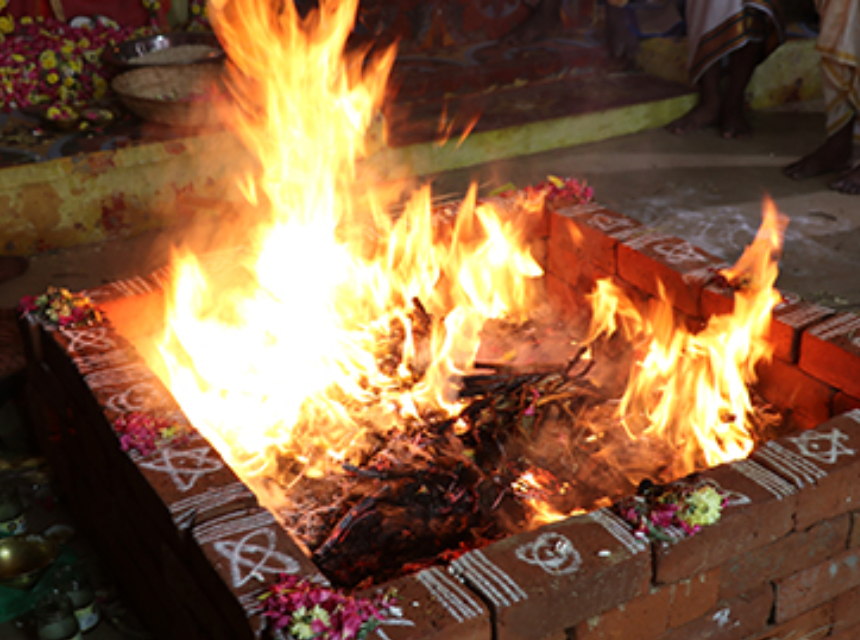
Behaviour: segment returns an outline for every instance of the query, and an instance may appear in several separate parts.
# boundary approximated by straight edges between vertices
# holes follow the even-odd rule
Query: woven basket
[[[219,121],[217,106],[213,98],[220,95],[222,65],[208,63],[204,64],[144,67],[122,73],[113,79],[112,88],[127,109],[145,120],[173,126],[195,127],[216,125]]]

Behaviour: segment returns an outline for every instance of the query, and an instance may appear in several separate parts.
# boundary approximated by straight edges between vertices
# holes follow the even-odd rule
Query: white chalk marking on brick
[[[826,477],[826,472],[803,457],[775,442],[771,441],[767,443],[753,455],[756,457],[765,460],[774,466],[778,471],[788,476],[800,489],[807,484],[815,484],[817,480]]]
[[[826,320],[820,324],[810,329],[810,333],[825,341],[848,334],[853,331],[860,330],[860,317],[845,314]]]
[[[214,455],[214,451],[211,447],[205,446],[200,448],[177,450],[167,447],[159,448],[152,459],[142,460],[138,463],[142,467],[167,474],[181,492],[186,492],[192,488],[201,477],[221,470],[224,465],[222,461]]]
[[[518,547],[515,551],[515,555],[524,562],[538,566],[546,572],[553,575],[563,575],[576,572],[582,566],[582,557],[568,538],[556,532],[542,533],[536,540]]]
[[[849,418],[860,424],[860,409],[854,409],[844,414],[844,415]]]
[[[649,230],[641,235],[628,239],[624,243],[633,250],[641,251],[646,247],[675,238],[673,236],[660,232],[652,230]]]
[[[70,340],[67,351],[71,353],[75,353],[89,349],[100,351],[110,351],[116,349],[117,344],[108,336],[107,327],[96,327],[79,330],[62,328],[59,331]]]
[[[277,550],[277,535],[272,528],[264,528],[248,532],[239,540],[222,540],[214,542],[213,549],[228,561],[231,581],[234,588],[240,588],[256,577],[261,583],[265,581],[265,575],[294,574],[300,572],[301,566],[294,558]],[[263,545],[252,541],[263,541]]]
[[[175,523],[181,528],[188,527],[195,516],[200,513],[236,500],[253,498],[254,494],[241,482],[235,482],[209,490],[202,493],[189,496],[172,503],[169,508]]]
[[[603,206],[596,203],[586,203],[582,204],[578,204],[563,208],[566,214],[581,215],[596,212],[600,212],[605,210]]]
[[[125,413],[150,410],[155,407],[170,405],[170,399],[162,387],[154,382],[145,381],[131,385],[108,399],[104,405],[106,409],[120,413]]]
[[[128,364],[133,362],[125,351],[118,350],[103,352],[83,355],[74,353],[71,357],[80,374],[83,376],[105,369]]]
[[[802,307],[778,316],[778,320],[782,323],[794,328],[799,328],[807,325],[831,314],[836,313],[832,310],[816,305],[803,306]]]
[[[194,535],[200,544],[205,544],[213,541],[220,540],[239,533],[255,530],[276,524],[275,518],[267,510],[259,510],[254,512],[228,513],[205,522],[194,527]]]
[[[417,580],[422,583],[432,597],[443,606],[448,613],[458,622],[462,622],[466,620],[480,616],[483,611],[476,601],[463,589],[460,583],[437,567],[417,573]]]
[[[835,463],[840,455],[855,456],[855,450],[847,447],[843,441],[848,441],[849,437],[835,427],[828,433],[809,431],[803,432],[800,436],[786,438],[795,443],[801,455],[831,465]]]
[[[527,594],[506,574],[494,564],[488,560],[481,551],[475,550],[465,554],[451,563],[451,570],[457,575],[461,576],[472,583],[497,606],[504,607],[510,606],[514,603],[527,599]]]
[[[129,363],[109,369],[105,369],[88,374],[84,376],[84,380],[90,388],[94,390],[101,389],[108,386],[122,386],[147,380],[153,380],[155,376],[151,372],[148,367],[138,362],[129,362]]]
[[[384,627],[416,627],[414,622],[404,617],[402,609],[398,607],[390,607],[388,610],[388,616],[380,620],[378,625],[374,631],[377,636],[383,640],[390,640],[388,634],[384,631]]]
[[[748,459],[744,459],[735,462],[732,466],[734,470],[743,475],[768,491],[779,500],[796,493],[796,488],[790,483],[776,474],[752,460]]]
[[[593,521],[601,526],[620,543],[632,554],[636,554],[647,549],[648,547],[647,543],[635,537],[627,524],[615,513],[604,508],[592,512],[588,515]]]
[[[671,265],[679,265],[691,263],[707,263],[708,261],[702,254],[698,252],[695,246],[685,240],[679,243],[662,241],[652,246],[652,251],[662,258],[665,262]]]

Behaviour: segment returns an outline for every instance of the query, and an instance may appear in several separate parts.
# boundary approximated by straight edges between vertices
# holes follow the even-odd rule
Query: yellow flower
[[[76,59],[69,60],[67,64],[69,69],[76,74],[82,73],[83,65],[81,60],[76,58]]]
[[[93,75],[93,79],[94,97],[99,98],[103,97],[107,93],[108,87],[108,83],[100,76]]]
[[[52,85],[57,83],[59,80],[59,76],[56,72],[52,72],[47,75],[46,79],[48,83]]]
[[[48,69],[54,69],[57,65],[57,60],[54,51],[50,50],[43,50],[39,57],[40,62],[43,68]]]
[[[32,25],[34,22],[32,17],[30,16],[25,16],[21,17],[20,22],[23,25]]]
[[[8,0],[0,0],[0,12],[8,6]],[[23,18],[22,21],[23,23]]]
[[[78,45],[82,48],[84,49],[88,49],[91,45],[90,40],[85,36],[78,41]]]
[[[66,41],[61,47],[61,52],[67,56],[72,56],[74,52],[75,47],[75,43],[72,41]]]
[[[74,87],[76,83],[74,77],[70,76],[68,76],[63,79],[63,85],[66,87],[70,88]]]
[[[23,55],[19,54],[13,54],[12,56],[12,60],[17,63],[24,63],[25,59]]]
[[[6,15],[4,16],[0,16],[0,34],[6,35],[11,34],[14,30],[15,26],[14,22],[14,18],[10,15]]]

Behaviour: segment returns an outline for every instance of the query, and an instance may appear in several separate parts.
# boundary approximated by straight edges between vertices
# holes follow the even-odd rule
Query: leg
[[[720,92],[721,70],[719,64],[713,64],[701,77],[699,84],[699,97],[697,105],[685,115],[666,126],[668,131],[677,135],[683,135],[691,133],[703,128],[715,125],[719,122],[722,103]]]
[[[561,0],[540,0],[529,16],[501,39],[503,43],[509,45],[520,45],[529,44],[543,40],[560,30],[561,24]]]
[[[783,172],[786,176],[795,180],[800,180],[823,174],[849,169],[853,148],[853,136],[854,118],[833,134],[818,148],[797,161],[784,168]]]
[[[720,116],[721,135],[728,139],[736,139],[749,137],[753,131],[745,116],[745,96],[746,90],[755,68],[762,58],[763,52],[763,43],[753,41],[730,54],[728,66],[728,78]]]

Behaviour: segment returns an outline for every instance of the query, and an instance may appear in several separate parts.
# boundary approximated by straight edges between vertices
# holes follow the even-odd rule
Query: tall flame
[[[451,376],[472,360],[478,347],[478,333],[488,317],[517,317],[528,300],[528,279],[542,274],[512,222],[469,193],[454,222],[432,215],[428,189],[418,190],[400,215],[390,213],[385,192],[373,190],[355,168],[365,152],[364,143],[394,58],[393,48],[373,57],[346,49],[358,2],[322,0],[318,9],[301,18],[291,1],[237,0],[212,4],[212,21],[230,59],[228,83],[236,104],[228,119],[259,162],[259,173],[242,178],[248,198],[247,218],[257,217],[246,258],[230,279],[214,277],[187,251],[175,257],[176,279],[160,356],[149,363],[161,375],[190,419],[240,473],[255,476],[276,466],[273,450],[289,452],[311,475],[350,456],[370,429],[383,434],[405,420],[431,412],[451,413],[459,408],[451,393]]]
[[[665,294],[649,313],[641,315],[618,287],[607,281],[601,281],[592,297],[594,312],[590,336],[611,335],[621,326],[630,335],[639,336],[641,356],[632,371],[618,410],[619,416],[633,438],[650,438],[671,444],[677,451],[671,476],[676,477],[700,468],[746,457],[754,445],[749,420],[753,410],[748,387],[755,381],[755,364],[772,356],[772,345],[767,339],[772,309],[781,299],[774,286],[778,273],[777,259],[787,218],[778,213],[771,199],[766,199],[763,210],[763,222],[754,241],[748,246],[734,267],[723,272],[723,277],[735,286],[734,309],[728,314],[712,316],[702,331],[691,332],[678,321]]]

